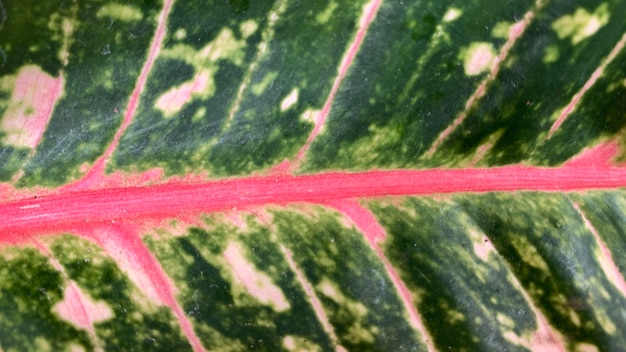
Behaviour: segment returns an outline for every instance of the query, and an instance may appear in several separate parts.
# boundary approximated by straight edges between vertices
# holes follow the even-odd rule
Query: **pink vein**
[[[376,219],[373,214],[362,206],[357,201],[351,200],[341,200],[337,201],[329,202],[328,205],[338,210],[350,219],[360,232],[364,234],[369,244],[383,264],[396,289],[409,316],[409,321],[413,328],[419,332],[426,344],[428,351],[436,351],[433,341],[424,324],[413,302],[412,294],[403,281],[398,273],[385,255],[379,244],[385,238],[386,234],[384,229]]]
[[[537,321],[537,329],[530,339],[530,348],[532,351],[553,352],[564,352],[566,351],[564,339],[557,331],[553,330],[543,313],[535,306],[534,302],[523,287],[515,276],[511,274],[511,280],[513,284],[519,288],[518,290],[527,302]]]
[[[71,309],[72,319],[72,323],[87,330],[90,340],[96,347],[97,352],[103,350],[95,334],[94,325],[94,316],[96,314],[88,312],[82,299],[84,297],[77,286],[77,284],[70,279],[61,263],[56,259],[45,245],[38,241],[34,241],[34,245],[47,257],[53,267],[62,274],[63,278],[69,282],[65,289],[64,300],[77,304],[70,306],[75,309]]]
[[[290,250],[285,247],[282,244],[280,247],[290,268],[295,274],[298,281],[302,287],[310,301],[316,316],[327,334],[336,347],[336,351],[346,351],[344,347],[340,345],[339,340],[335,333],[334,329],[327,316],[324,310],[321,302],[315,293],[311,284],[302,272],[298,267],[293,259],[293,256]]]
[[[153,290],[147,291],[156,291],[159,300],[171,309],[178,321],[182,331],[185,335],[190,343],[194,351],[205,351],[190,322],[175,298],[174,290],[166,274],[160,264],[144,244],[138,236],[138,232],[130,229],[124,226],[116,225],[108,225],[100,228],[101,232],[95,231],[87,225],[85,231],[79,231],[79,233],[91,233],[94,238],[108,253],[112,255],[118,264],[125,263],[133,267],[134,271],[143,271],[149,279],[149,284],[154,285]],[[149,288],[141,287],[142,292]]]
[[[433,155],[439,147],[458,126],[462,124],[466,118],[468,113],[481,98],[486,94],[487,86],[493,82],[498,74],[502,64],[507,57],[510,50],[532,21],[534,17],[534,11],[529,11],[524,16],[522,20],[512,25],[509,31],[509,38],[503,46],[500,53],[495,61],[489,74],[483,80],[478,87],[466,102],[464,109],[445,130],[441,132],[426,154],[429,157]]]
[[[151,44],[149,53],[146,61],[141,71],[124,114],[123,120],[112,141],[102,156],[96,161],[92,167],[82,179],[73,184],[68,185],[66,189],[76,189],[85,188],[101,180],[104,176],[105,167],[113,153],[117,149],[121,136],[132,122],[139,104],[140,98],[144,90],[148,75],[152,68],[154,63],[160,52],[162,43],[166,33],[166,22],[174,0],[164,0],[164,5],[158,20],[155,36]]]
[[[374,19],[381,4],[382,0],[372,0],[366,5],[363,17],[361,19],[358,31],[354,40],[351,44],[341,63],[339,73],[334,82],[330,93],[325,103],[321,112],[315,118],[315,125],[305,144],[298,152],[293,164],[292,169],[297,169],[307,151],[313,141],[320,132],[325,123],[337,92],[340,86],[356,56],[363,41],[367,31],[370,25]]]
[[[157,185],[136,187],[122,187],[59,193],[38,197],[0,203],[0,242],[22,242],[24,234],[64,231],[79,223],[153,218],[162,219],[193,214],[221,211],[243,206],[303,202],[322,204],[330,200],[360,197],[374,197],[420,195],[462,192],[521,191],[525,190],[548,191],[574,191],[590,189],[612,189],[626,186],[626,169],[600,165],[576,165],[557,168],[514,166],[495,168],[371,171],[358,173],[336,172],[308,175],[258,176],[193,183],[175,182]]]
[[[572,202],[574,208],[578,211],[584,222],[586,227],[593,235],[600,249],[603,257],[598,259],[608,265],[604,270],[608,270],[607,275],[612,279],[610,280],[622,294],[622,295],[626,297],[626,282],[617,265],[614,260],[610,251],[600,236],[597,230],[586,216],[584,212],[576,202]]]
[[[605,68],[611,63],[626,44],[626,32],[624,34],[598,68],[593,73],[580,90],[573,97],[569,104],[562,111],[557,119],[551,127],[549,131],[546,139],[550,139],[575,108],[579,101],[585,94],[596,82],[602,75]]]

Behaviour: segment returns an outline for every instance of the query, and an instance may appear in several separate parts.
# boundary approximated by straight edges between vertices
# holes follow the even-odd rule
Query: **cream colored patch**
[[[133,6],[128,5],[124,5],[116,3],[107,3],[98,11],[96,16],[99,18],[106,17],[110,17],[122,21],[128,22],[141,20],[143,17],[141,10]]]
[[[602,27],[608,23],[610,16],[607,3],[603,3],[591,14],[583,8],[578,8],[574,14],[561,17],[553,22],[552,27],[556,32],[558,37],[561,39],[570,38],[572,44],[575,45],[587,38],[592,36]]]
[[[53,311],[57,313],[60,318],[81,329],[92,331],[94,323],[102,322],[113,318],[114,314],[110,307],[103,301],[95,301],[80,289],[80,288],[74,281],[70,281],[64,292],[64,300],[58,303],[53,307]]]
[[[452,22],[459,18],[462,14],[462,10],[452,7],[450,8],[448,8],[448,9],[444,15],[443,20],[445,22]]]
[[[224,256],[234,274],[235,281],[239,281],[242,285],[246,287],[248,293],[260,302],[264,304],[272,307],[279,312],[284,311],[290,308],[289,303],[280,288],[274,285],[270,277],[264,273],[259,271],[246,259],[238,245],[231,242],[224,252]]]
[[[589,343],[581,343],[577,345],[576,344],[574,351],[579,352],[599,352],[599,351],[598,347]]]
[[[187,34],[186,30],[183,28],[178,28],[174,33],[173,37],[177,40],[183,40],[185,37],[186,39]]]
[[[496,53],[492,44],[485,42],[474,42],[467,48],[461,51],[460,57],[464,63],[464,69],[467,76],[475,76],[490,70],[496,59]]]
[[[211,70],[205,69],[196,76],[194,80],[186,82],[179,86],[170,89],[160,96],[156,102],[155,107],[163,112],[166,117],[170,117],[179,112],[182,107],[194,98],[202,97],[203,98],[207,98],[214,93],[215,89]]]
[[[291,352],[307,352],[311,351],[312,352],[321,351],[321,347],[315,344],[311,341],[303,337],[294,336],[290,335],[286,335],[283,339],[282,343],[284,348]]]
[[[281,111],[285,111],[292,107],[293,105],[297,103],[298,99],[299,90],[296,88],[294,88],[282,101],[280,105]]]
[[[68,346],[67,350],[70,352],[84,352],[85,350],[83,346],[76,343],[70,343]],[[102,349],[96,346],[95,351],[101,351]]]
[[[2,78],[2,86],[10,85],[10,81],[15,80],[12,89],[13,93],[3,117],[0,129],[6,133],[4,142],[17,147],[34,148],[42,137],[55,105],[63,92],[64,81],[63,76],[55,78],[42,71],[38,66],[24,66],[19,72],[17,78],[7,77]]]
[[[248,38],[249,37],[258,29],[258,25],[256,21],[251,20],[247,20],[247,21],[242,22],[240,26],[240,30],[244,38]]]
[[[301,116],[301,120],[306,122],[310,122],[316,125],[322,112],[319,110],[308,109],[303,112]]]

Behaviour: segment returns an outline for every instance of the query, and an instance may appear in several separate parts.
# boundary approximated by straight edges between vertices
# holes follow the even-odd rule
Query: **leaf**
[[[264,1],[80,1],[0,2],[0,331],[2,350],[180,350],[397,351],[555,350],[620,351],[625,344],[626,263],[620,254],[626,249],[626,170],[624,163],[626,24],[621,18],[626,2],[500,1],[484,0],[468,3],[380,0]]]

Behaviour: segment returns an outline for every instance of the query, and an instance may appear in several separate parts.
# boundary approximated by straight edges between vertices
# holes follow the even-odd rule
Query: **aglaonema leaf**
[[[252,1],[88,1],[0,2],[0,342],[1,350],[389,351],[620,351],[626,343],[626,286],[623,251],[626,247],[626,168],[622,162],[626,106],[626,29],[624,1],[521,1],[429,2],[392,0]]]

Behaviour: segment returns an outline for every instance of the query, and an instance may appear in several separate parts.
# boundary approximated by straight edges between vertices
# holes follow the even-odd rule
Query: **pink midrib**
[[[322,204],[330,200],[356,198],[415,195],[426,195],[461,192],[520,191],[575,191],[591,189],[612,189],[626,186],[626,168],[577,163],[570,166],[551,168],[512,166],[493,168],[372,171],[354,173],[336,172],[296,176],[291,175],[237,178],[203,182],[187,183],[181,181],[158,185],[138,187],[126,187],[59,193],[32,199],[23,199],[0,204],[0,242],[21,242],[32,234],[70,231],[74,226],[140,219],[161,219],[227,210],[237,207],[304,202]]]

